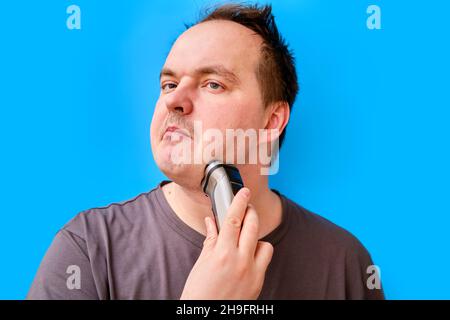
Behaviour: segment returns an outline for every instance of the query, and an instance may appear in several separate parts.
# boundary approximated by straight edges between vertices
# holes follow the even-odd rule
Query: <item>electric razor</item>
[[[229,164],[225,164],[218,160],[213,160],[206,165],[204,178],[203,178],[201,183],[203,191],[211,200],[213,213],[215,218],[217,229],[219,232],[227,212],[236,193],[244,186],[238,169],[234,166]]]

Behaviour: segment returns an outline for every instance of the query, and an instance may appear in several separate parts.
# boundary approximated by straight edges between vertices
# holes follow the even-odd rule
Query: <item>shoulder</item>
[[[152,210],[154,204],[156,187],[151,190],[140,194],[130,199],[119,202],[112,203],[106,206],[96,207],[81,211],[63,226],[61,230],[64,230],[76,235],[81,238],[86,238],[87,236],[98,237],[102,236],[115,230],[119,232],[124,232],[134,227],[145,218],[147,213]]]
[[[305,208],[292,200],[283,195],[284,200],[287,208],[287,213],[290,233],[301,238],[301,241],[305,241],[311,245],[318,249],[345,251],[359,254],[367,257],[368,259],[370,257],[366,249],[357,237],[347,230],[322,216]]]

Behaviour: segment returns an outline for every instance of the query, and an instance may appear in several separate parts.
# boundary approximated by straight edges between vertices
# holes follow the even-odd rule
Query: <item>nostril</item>
[[[177,111],[183,112],[183,108],[180,106],[176,107],[175,106],[174,110]]]

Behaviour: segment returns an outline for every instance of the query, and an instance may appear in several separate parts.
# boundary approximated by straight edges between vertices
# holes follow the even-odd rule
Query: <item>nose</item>
[[[190,91],[188,86],[183,86],[179,85],[171,92],[166,96],[165,101],[166,106],[169,112],[177,112],[186,115],[192,112],[193,108],[193,104]]]

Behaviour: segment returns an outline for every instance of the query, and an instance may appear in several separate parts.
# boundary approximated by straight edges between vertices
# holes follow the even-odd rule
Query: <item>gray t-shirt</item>
[[[58,231],[39,268],[26,299],[178,299],[181,295],[186,280],[201,251],[205,237],[184,223],[170,207],[161,188],[167,181],[162,181],[157,187],[130,200],[100,208],[95,208],[81,212]],[[306,210],[272,188],[282,199],[282,222],[277,228],[263,238],[274,246],[273,258],[267,270],[264,284],[259,299],[384,299],[383,289],[368,289],[367,282],[372,273],[367,271],[368,266],[373,264],[369,253],[353,235],[320,216]]]

